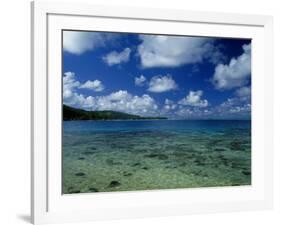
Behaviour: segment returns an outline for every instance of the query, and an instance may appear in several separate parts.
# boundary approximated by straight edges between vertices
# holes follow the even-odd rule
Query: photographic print
[[[62,194],[125,191],[150,190],[234,186],[251,185],[251,39],[246,39],[171,35],[67,30],[62,30],[62,37],[62,150]]]

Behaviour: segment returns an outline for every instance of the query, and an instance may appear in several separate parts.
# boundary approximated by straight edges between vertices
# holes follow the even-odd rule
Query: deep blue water
[[[102,132],[110,132],[143,131],[156,131],[158,130],[163,131],[186,132],[200,131],[207,132],[220,132],[227,129],[245,129],[249,130],[251,127],[251,120],[140,120],[132,121],[124,120],[122,121],[68,121],[63,123],[64,127],[64,132]]]

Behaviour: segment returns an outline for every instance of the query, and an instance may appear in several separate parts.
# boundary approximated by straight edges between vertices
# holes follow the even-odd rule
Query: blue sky
[[[63,101],[66,105],[87,110],[115,110],[145,116],[166,116],[171,119],[249,119],[251,114],[251,41],[246,39],[207,38],[203,37],[156,35],[120,33],[73,31],[63,31]]]

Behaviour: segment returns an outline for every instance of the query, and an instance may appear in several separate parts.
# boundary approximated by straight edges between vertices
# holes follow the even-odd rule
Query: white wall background
[[[27,224],[29,220],[30,196],[30,130],[29,126],[30,122],[30,0],[2,0],[0,4],[0,105],[0,129],[1,133],[0,138],[0,224]],[[230,225],[235,224],[253,224],[257,225],[262,224],[281,224],[281,210],[280,199],[281,187],[280,183],[281,177],[281,153],[281,125],[281,106],[279,97],[281,97],[281,79],[279,75],[281,75],[280,62],[281,56],[280,52],[281,30],[281,10],[280,1],[268,0],[251,1],[249,0],[234,0],[230,1],[224,0],[195,0],[191,1],[185,0],[101,0],[82,0],[87,2],[100,3],[106,5],[120,5],[193,10],[202,11],[225,12],[255,14],[262,14],[274,16],[274,30],[275,82],[275,170],[275,209],[271,211],[261,211],[219,214],[195,215],[180,217],[176,217],[114,221],[99,222],[93,223],[99,225],[122,225],[159,224],[163,225],[174,224],[226,224]]]

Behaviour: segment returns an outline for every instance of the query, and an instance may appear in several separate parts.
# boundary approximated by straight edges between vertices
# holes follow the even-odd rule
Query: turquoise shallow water
[[[234,121],[212,120],[208,121],[170,120],[146,120],[144,121],[63,121],[63,193],[75,193],[125,191],[180,188],[227,186],[251,185],[251,121]]]

